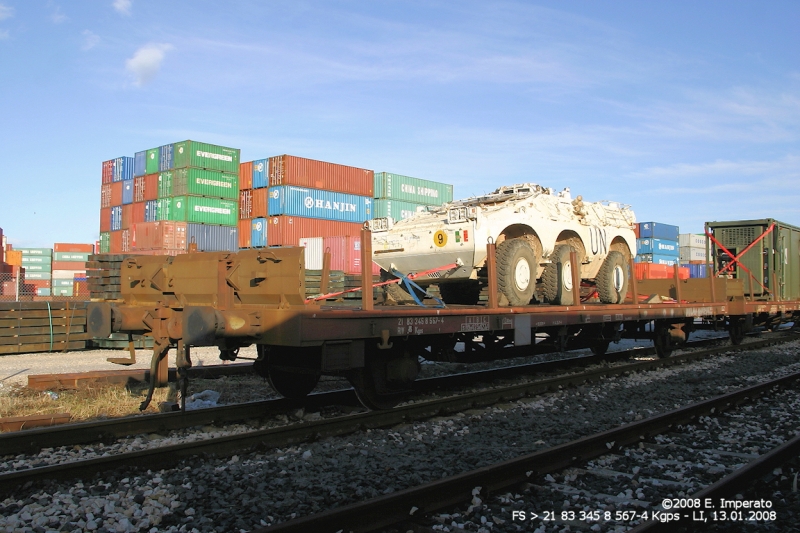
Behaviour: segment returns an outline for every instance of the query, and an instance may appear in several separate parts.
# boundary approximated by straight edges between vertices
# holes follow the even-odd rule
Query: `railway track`
[[[117,419],[65,424],[59,426],[4,433],[0,434],[0,448],[6,455],[28,453],[34,453],[40,449],[107,441],[126,436],[150,433],[161,433],[195,426],[228,424],[245,420],[262,418],[299,409],[314,411],[331,405],[358,406],[359,402],[351,388],[312,394],[302,400],[294,400],[283,398],[221,406],[178,413],[167,413],[126,417]],[[569,369],[651,355],[655,353],[654,348],[635,348],[600,355],[584,356],[441,376],[417,381],[415,389],[419,394],[429,394],[453,388],[474,385],[478,383],[519,378],[525,376],[563,371]],[[724,338],[701,340],[687,343],[684,349],[695,349],[724,342]]]
[[[146,464],[151,468],[172,464],[183,459],[202,454],[226,455],[253,447],[281,447],[324,437],[341,435],[367,428],[389,427],[410,422],[514,400],[610,377],[677,365],[699,360],[724,351],[762,348],[777,343],[795,339],[794,334],[785,337],[753,342],[735,347],[727,346],[679,355],[668,358],[600,368],[573,374],[436,399],[416,402],[387,411],[369,412],[279,427],[251,431],[204,440],[98,457],[8,472],[0,474],[0,492],[7,493],[22,485],[53,479],[69,479],[126,467],[134,467]],[[336,394],[344,394],[351,391],[337,391]],[[462,375],[453,379],[463,380]]]
[[[691,485],[680,481],[652,479],[640,475],[641,469],[635,466],[631,472],[619,472],[604,468],[612,451],[616,458],[625,457],[628,450],[647,456],[652,463],[664,466],[684,462],[682,456],[676,461],[674,456],[691,451],[692,442],[673,445],[687,425],[715,426],[710,421],[741,406],[775,393],[776,389],[795,387],[800,383],[800,372],[727,394],[511,460],[374,499],[255,530],[259,533],[280,533],[338,531],[370,532],[393,526],[408,529],[426,521],[414,518],[462,503],[462,507],[432,523],[445,523],[454,518],[456,529],[464,529],[463,517],[483,510],[483,499],[495,494],[506,506],[495,519],[524,526],[529,520],[558,530],[566,525],[598,531],[642,523],[632,531],[676,531],[676,522],[693,521],[697,523],[743,521],[737,511],[732,519],[732,509],[721,507],[720,500],[736,501],[736,492],[796,455],[800,450],[800,437],[793,438],[762,455],[728,453],[731,465],[746,459],[754,459],[743,468],[719,466],[717,474],[733,469],[733,473],[694,493],[676,495],[677,490]],[[590,493],[573,483],[583,474],[590,474],[615,481],[621,495]],[[631,480],[641,480],[636,485],[662,486],[661,495],[655,490],[630,490]],[[574,497],[575,504],[548,508],[546,504]],[[632,501],[630,509],[618,510],[623,501]],[[669,440],[653,442],[658,436],[671,433]],[[551,482],[549,487],[534,486],[535,481]],[[726,452],[719,450],[702,450],[718,456]],[[593,458],[607,460],[590,463]],[[556,484],[556,476],[565,482]],[[658,519],[651,520],[654,510]],[[592,524],[604,525],[591,529]]]

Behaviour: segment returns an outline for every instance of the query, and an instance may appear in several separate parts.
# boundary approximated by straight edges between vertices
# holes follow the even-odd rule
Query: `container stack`
[[[679,234],[679,243],[680,265],[689,268],[690,278],[703,278],[707,277],[707,261],[706,236],[703,234],[688,234]]]
[[[53,248],[27,248],[18,250],[21,252],[21,262],[24,269],[24,288],[21,292],[25,294],[39,296],[51,296],[51,289],[53,252]]]
[[[76,297],[80,296],[89,297],[86,281],[86,263],[94,252],[94,246],[90,244],[62,243],[55,243],[51,287],[51,295],[58,296]]]
[[[635,262],[635,273],[638,279],[668,279],[674,277],[674,265],[679,264],[679,245],[678,240],[679,230],[678,226],[670,225],[657,222],[642,222],[637,225],[636,231],[637,239],[637,254]],[[683,279],[690,277],[688,269],[681,268],[678,275]]]
[[[447,184],[385,172],[375,173],[374,182],[374,213],[373,218],[390,217],[395,220],[410,218],[416,211],[425,209],[429,206],[439,206],[453,200],[453,185]]]
[[[129,229],[133,221],[134,185],[134,157],[119,157],[102,163],[101,182],[100,236],[101,247],[106,246],[106,252],[112,249],[122,249],[129,245]]]

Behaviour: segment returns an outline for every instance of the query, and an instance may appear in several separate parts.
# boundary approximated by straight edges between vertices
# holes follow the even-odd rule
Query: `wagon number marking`
[[[438,247],[444,247],[447,243],[447,236],[445,232],[441,230],[439,230],[434,233],[433,238],[434,244]]]

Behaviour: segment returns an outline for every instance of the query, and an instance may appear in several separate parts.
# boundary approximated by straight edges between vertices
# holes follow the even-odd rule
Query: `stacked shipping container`
[[[53,296],[88,296],[88,289],[86,285],[86,263],[94,250],[94,246],[90,244],[62,243],[55,243],[54,247],[51,292]]]
[[[453,200],[453,185],[441,183],[385,172],[375,173],[374,184],[375,205],[373,218],[390,217],[396,220],[410,218],[415,212],[428,206],[438,206]]]

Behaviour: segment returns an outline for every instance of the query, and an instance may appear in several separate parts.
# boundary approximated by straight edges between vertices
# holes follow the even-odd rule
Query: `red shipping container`
[[[370,170],[287,155],[282,155],[269,158],[269,186],[292,185],[373,197],[374,183],[374,172]]]
[[[239,174],[239,189],[242,190],[248,189],[252,189],[252,183],[253,161],[250,162],[240,163]]]
[[[331,270],[341,270],[348,274],[361,274],[361,240],[359,236],[341,236],[325,237],[323,240],[323,250],[331,253]],[[380,267],[373,262],[372,265],[372,275],[380,275]]]
[[[251,248],[251,219],[243,219],[239,220],[238,227],[238,245],[240,249],[247,248]]]
[[[156,251],[164,251],[168,250],[183,251],[187,250],[187,223],[183,222],[167,221],[157,221],[155,222],[147,222],[135,224],[131,232],[131,249],[135,251],[151,250]]]
[[[297,246],[299,239],[309,237],[330,237],[340,235],[360,235],[363,224],[337,221],[332,221],[301,217],[281,216],[268,218],[267,233],[267,246]]]
[[[86,263],[81,261],[52,261],[52,270],[84,270],[86,266]]]
[[[102,179],[101,183],[105,184],[112,183],[113,179],[113,172],[114,168],[115,160],[109,160],[102,163]]]
[[[634,269],[637,280],[648,279],[674,279],[674,266],[650,263],[634,263]],[[689,279],[689,267],[679,267],[679,279]]]
[[[51,288],[51,280],[26,280],[24,285],[29,285],[33,287],[35,293],[35,289],[44,288]]]
[[[69,243],[54,243],[54,252],[66,252],[89,253],[94,253],[94,244]]]
[[[253,218],[252,213],[253,191],[249,189],[245,190],[241,190],[239,194],[239,219],[248,219]]]
[[[122,231],[110,231],[109,253],[115,254],[122,253]]]
[[[141,222],[145,222],[145,202],[139,202],[132,204],[132,218],[131,222],[133,224]]]
[[[119,181],[117,182],[111,183],[111,207],[118,206],[122,205],[123,181]]]
[[[145,180],[143,175],[139,177],[134,178],[134,196],[133,200],[136,204],[136,202],[145,202]]]
[[[133,204],[122,205],[122,209],[121,228],[122,230],[130,228],[133,222]]]
[[[107,208],[102,208],[100,211],[100,232],[107,232],[111,230],[111,207]]]
[[[112,189],[111,184],[102,184],[101,187],[101,208],[111,207],[111,201]]]
[[[155,173],[156,174],[150,174],[143,176],[144,182],[144,200],[154,200],[158,199],[158,182],[159,174]]]
[[[251,218],[262,218],[268,216],[268,188],[261,188],[250,191],[252,192],[252,203]]]
[[[122,252],[130,252],[132,248],[131,247],[131,231],[132,230],[128,229],[121,230]]]
[[[89,296],[90,293],[87,281],[75,281],[73,285],[73,296]]]

